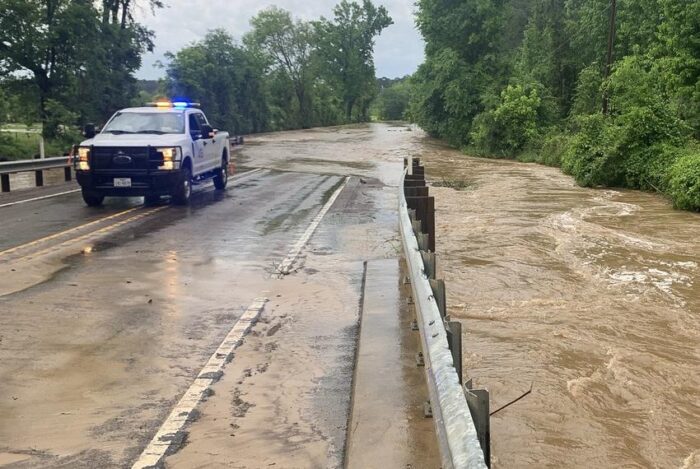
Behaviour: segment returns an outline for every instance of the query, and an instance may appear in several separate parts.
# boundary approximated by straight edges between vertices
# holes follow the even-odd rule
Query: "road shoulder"
[[[422,402],[427,393],[421,371],[417,366],[414,358],[419,346],[416,333],[410,330],[411,319],[405,300],[400,293],[399,262],[396,258],[368,261],[362,305],[360,334],[354,380],[352,407],[347,441],[346,468],[361,469],[373,467],[432,468],[441,467],[431,420],[424,417],[422,411]]]

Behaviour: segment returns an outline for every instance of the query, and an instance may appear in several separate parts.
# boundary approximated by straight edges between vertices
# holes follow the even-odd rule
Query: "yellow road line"
[[[142,208],[143,207],[134,207],[115,214],[69,229],[20,245],[0,252],[0,257],[4,255],[42,243],[88,227],[97,224],[110,220]]]
[[[165,209],[169,208],[169,206],[161,206],[125,219],[95,231],[90,232],[78,237],[50,247],[38,252],[26,255],[19,258],[17,260],[31,259],[37,257],[50,253],[55,250],[82,241],[91,237],[107,233],[127,224],[141,219],[154,214]]]
[[[0,257],[18,251],[49,241],[109,220],[119,217],[136,210],[143,209],[141,205],[97,220],[72,228],[17,246],[10,248],[0,252]],[[263,168],[257,168],[252,170],[240,173],[233,177],[231,180],[237,182],[242,179],[246,179],[251,176],[259,172],[263,171]],[[104,232],[104,227],[103,229],[95,231],[50,248],[48,250],[54,249],[67,243],[72,243],[85,238],[91,235]],[[136,218],[129,218],[124,222],[130,222],[159,211],[169,206],[162,206],[147,212]],[[110,229],[116,227],[121,226],[125,223],[120,222],[105,228]],[[20,257],[23,258],[31,256],[32,254]],[[39,252],[44,253],[47,249]]]

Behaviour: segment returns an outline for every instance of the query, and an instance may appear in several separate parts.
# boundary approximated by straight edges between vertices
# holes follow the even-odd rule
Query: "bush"
[[[611,109],[610,116],[595,114],[574,119],[574,125],[578,127],[578,132],[562,161],[562,169],[575,177],[578,183],[585,186],[619,186],[640,189],[665,191],[668,170],[678,158],[679,150],[687,141],[689,129],[678,117],[667,98],[659,87],[659,76],[643,58],[634,57],[622,59],[605,85],[610,96]]]
[[[621,160],[622,156],[617,150],[616,145],[618,128],[610,123],[604,116],[596,114],[578,119],[579,131],[574,137],[571,144],[562,157],[562,170],[566,173],[572,175],[580,185],[592,187],[601,185],[620,186],[624,178],[624,169]]]
[[[700,150],[696,149],[677,159],[670,169],[669,176],[667,193],[671,198],[676,208],[691,210],[700,211]]]
[[[0,136],[0,161],[32,159],[38,156],[39,152],[39,135],[22,133],[15,134],[9,133],[2,133]],[[72,145],[80,142],[83,138],[76,129],[63,128],[59,127],[59,132],[56,138],[45,140],[45,157],[61,156],[67,153]]]
[[[481,114],[475,118],[472,139],[475,145],[484,149],[497,152],[512,154],[522,150],[537,134],[537,123],[538,111],[541,101],[536,89],[526,91],[522,85],[509,85],[502,91],[500,101],[496,108]]]
[[[542,146],[538,152],[538,157],[537,162],[548,166],[559,167],[562,165],[562,157],[571,145],[572,137],[566,134],[550,134],[544,140]]]

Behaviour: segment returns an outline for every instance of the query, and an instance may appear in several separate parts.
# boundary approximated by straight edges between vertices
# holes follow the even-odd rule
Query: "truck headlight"
[[[173,170],[178,168],[181,160],[181,153],[179,147],[170,147],[166,148],[158,148],[157,152],[162,156],[163,162],[158,168],[160,170]]]
[[[78,147],[78,160],[77,169],[81,171],[89,171],[90,169],[89,161],[90,147]]]

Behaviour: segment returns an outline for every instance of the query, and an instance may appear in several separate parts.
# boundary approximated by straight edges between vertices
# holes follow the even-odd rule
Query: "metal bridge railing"
[[[488,393],[484,390],[473,390],[470,383],[462,388],[461,323],[450,321],[446,313],[446,306],[444,282],[436,279],[434,199],[428,195],[428,188],[425,183],[424,169],[417,160],[410,158],[403,163],[406,167],[399,186],[399,210],[400,230],[412,292],[417,324],[423,351],[419,361],[425,368],[430,410],[433,416],[443,468],[483,469],[490,466],[490,457]]]
[[[0,188],[2,192],[10,192],[10,174],[26,172],[35,172],[35,183],[38,188],[44,185],[43,171],[51,169],[64,168],[64,173],[65,181],[72,181],[72,162],[71,157],[66,156],[48,158],[16,161],[0,162]]]

